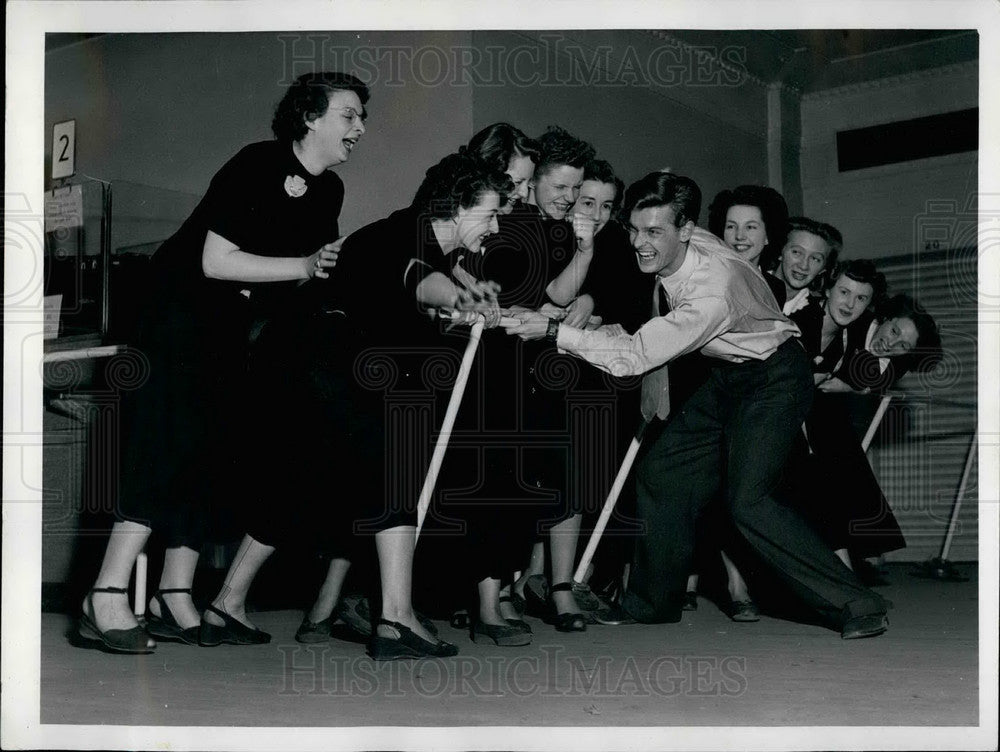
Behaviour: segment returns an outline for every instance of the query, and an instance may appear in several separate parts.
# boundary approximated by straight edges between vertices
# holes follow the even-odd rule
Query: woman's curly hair
[[[931,315],[912,297],[904,293],[899,293],[884,301],[876,310],[876,318],[880,323],[893,318],[907,318],[913,323],[918,335],[916,347],[905,355],[899,357],[908,359],[910,367],[919,372],[931,370],[942,360],[943,354],[939,328]]]
[[[614,217],[621,205],[624,194],[624,183],[616,174],[608,161],[599,159],[593,159],[584,166],[584,181],[593,181],[614,185],[616,192],[612,207],[612,217]]]
[[[590,144],[575,137],[561,127],[555,126],[549,126],[545,132],[537,141],[541,152],[539,160],[536,164],[535,177],[537,178],[558,167],[566,165],[576,168],[582,168],[596,156],[596,150]]]
[[[481,194],[491,191],[498,193],[501,206],[505,203],[512,188],[510,177],[481,160],[464,147],[457,152],[449,155],[427,170],[424,178],[411,204],[423,214],[434,218],[447,219],[456,216],[460,208],[470,208],[479,201]]]
[[[828,283],[825,288],[826,293],[833,288],[839,278],[845,276],[854,281],[871,285],[873,291],[870,303],[871,310],[877,310],[884,304],[887,287],[887,283],[884,274],[878,271],[874,263],[867,259],[853,259],[839,262],[833,269]]]
[[[475,134],[469,142],[467,149],[492,168],[502,173],[508,169],[511,159],[517,156],[526,156],[536,165],[539,161],[541,152],[537,141],[526,136],[521,130],[505,122],[499,122],[486,127]]]
[[[760,211],[768,241],[757,263],[763,269],[767,269],[774,265],[785,243],[788,221],[788,212],[787,205],[782,195],[773,188],[755,185],[742,185],[730,190],[726,189],[717,194],[708,208],[708,230],[721,239],[724,235],[727,213],[731,207],[739,205],[755,207]]]
[[[368,116],[364,106],[371,96],[367,85],[353,75],[340,72],[323,71],[304,74],[298,77],[289,87],[276,107],[271,125],[272,131],[276,139],[283,142],[296,142],[304,138],[308,130],[306,122],[323,116],[329,107],[329,95],[335,91],[353,91],[362,103],[362,120]]]

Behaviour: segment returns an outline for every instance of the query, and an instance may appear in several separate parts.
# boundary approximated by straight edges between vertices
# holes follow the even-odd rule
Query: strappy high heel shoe
[[[156,638],[171,641],[178,641],[191,645],[199,645],[200,625],[187,628],[182,628],[173,615],[162,596],[171,593],[191,593],[191,588],[169,588],[167,589],[159,589],[152,598],[159,604],[160,616],[155,615],[150,611],[146,619],[146,627],[148,632]]]
[[[128,591],[124,588],[106,587],[104,588],[93,588],[87,595],[78,626],[78,635],[91,643],[99,643],[98,647],[110,652],[136,654],[146,654],[154,652],[156,646],[145,629],[140,625],[127,629],[109,629],[104,631],[100,630],[93,615],[94,611],[92,597],[94,593],[107,593],[124,594]],[[90,613],[86,613],[88,604]]]
[[[211,612],[223,620],[223,625],[215,625],[202,618],[199,634],[199,644],[208,647],[212,647],[222,644],[245,645],[266,644],[271,641],[271,635],[264,631],[246,626],[230,615],[210,604],[206,610]]]
[[[586,632],[587,620],[585,614],[569,612],[561,613],[557,611],[552,594],[556,592],[573,591],[573,582],[562,582],[551,586],[549,590],[549,613],[546,618],[546,622],[554,625],[557,631],[564,632]]]
[[[383,619],[379,619],[369,645],[368,654],[374,659],[380,661],[407,658],[446,657],[457,655],[458,651],[457,646],[440,640],[433,642],[425,640],[403,624]],[[377,626],[388,626],[397,632],[398,637],[387,637],[378,634]]]

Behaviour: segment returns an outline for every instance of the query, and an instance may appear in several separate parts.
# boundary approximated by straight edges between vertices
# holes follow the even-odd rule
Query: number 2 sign
[[[71,177],[75,172],[75,119],[54,124],[53,129],[52,154],[52,179],[57,179]]]

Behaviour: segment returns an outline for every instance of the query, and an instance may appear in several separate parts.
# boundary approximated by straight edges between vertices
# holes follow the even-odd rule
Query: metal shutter
[[[906,396],[893,402],[871,447],[869,458],[906,537],[908,548],[887,555],[887,560],[916,561],[938,555],[944,539],[963,470],[976,429],[978,389],[977,366],[977,248],[963,247],[931,251],[920,254],[873,259],[886,276],[890,294],[905,292],[912,294],[934,317],[941,330],[944,358],[932,372],[906,374],[892,390]],[[978,452],[973,450],[973,465],[948,558],[954,561],[978,560]]]

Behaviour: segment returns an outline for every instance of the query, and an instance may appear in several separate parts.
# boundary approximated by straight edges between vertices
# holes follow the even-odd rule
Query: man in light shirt
[[[679,622],[692,559],[696,517],[712,498],[723,493],[737,527],[756,552],[788,583],[803,603],[848,639],[881,634],[887,628],[886,603],[859,581],[792,510],[775,502],[774,495],[788,451],[812,401],[813,381],[807,356],[798,342],[798,328],[781,313],[767,284],[753,267],[714,236],[695,225],[702,200],[699,188],[691,179],[666,172],[652,172],[627,190],[623,207],[639,269],[657,276],[668,306],[631,336],[615,324],[590,331],[567,326],[533,311],[514,311],[519,323],[508,331],[525,339],[547,338],[563,350],[617,376],[644,374],[643,417],[666,419],[669,407],[664,364],[697,349],[713,362],[708,380],[674,413],[637,467],[637,507],[646,531],[637,541],[628,587],[620,603],[624,613],[608,622],[632,619],[645,623]]]

